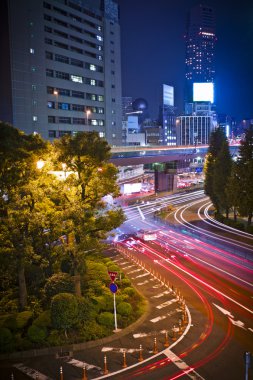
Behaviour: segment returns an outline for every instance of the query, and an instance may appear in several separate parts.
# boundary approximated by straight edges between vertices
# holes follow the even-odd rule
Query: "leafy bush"
[[[79,331],[79,333],[81,337],[84,341],[88,341],[102,338],[108,335],[108,331],[106,327],[98,324],[95,320],[91,321],[90,321],[83,325],[83,326]]]
[[[69,274],[65,273],[57,273],[52,276],[48,279],[46,284],[44,288],[46,298],[49,302],[56,294],[63,293],[73,293],[74,291],[74,284],[72,278]]]
[[[33,314],[31,311],[25,311],[18,313],[16,318],[17,326],[18,329],[24,329],[30,322],[32,318]]]
[[[47,310],[43,312],[33,321],[33,325],[37,326],[38,327],[46,328],[51,327],[52,324],[51,319],[51,314],[50,310]]]
[[[132,296],[135,295],[136,292],[134,288],[130,287],[126,287],[123,291],[123,293],[127,294],[130,298]]]
[[[15,331],[17,328],[16,314],[5,314],[7,315],[2,315],[0,318],[0,327],[4,327],[10,329],[11,331]]]
[[[94,319],[96,315],[96,312],[94,304],[92,303],[90,299],[80,297],[77,298],[78,308],[78,315],[77,320],[78,318],[78,323],[85,324],[91,319]]]
[[[47,343],[48,342],[50,346],[60,346],[66,343],[66,337],[57,330],[51,330],[51,331],[47,339]]]
[[[131,304],[126,302],[122,302],[120,303],[119,303],[117,307],[117,311],[120,315],[125,316],[130,316],[132,314],[133,310]]]
[[[91,294],[98,295],[98,296],[103,294],[104,286],[103,282],[100,280],[98,279],[88,280],[89,292],[90,296]]]
[[[31,325],[28,329],[28,330],[27,334],[29,339],[34,343],[41,343],[46,340],[47,333],[45,328],[42,328],[35,325]]]
[[[99,324],[107,327],[108,328],[113,328],[114,324],[114,315],[112,313],[108,312],[103,312],[98,316],[98,320]]]
[[[123,280],[122,278],[121,285],[123,287],[128,287],[132,284],[131,283],[130,279],[126,278],[124,278]]]
[[[74,326],[77,321],[78,317],[78,305],[76,297],[72,294],[68,293],[61,293],[54,296],[52,300],[51,307],[51,312],[52,326],[57,329],[62,329],[66,330]]]
[[[13,338],[12,334],[8,328],[2,327],[0,329],[0,352],[2,352],[2,353],[11,351],[13,348]]]

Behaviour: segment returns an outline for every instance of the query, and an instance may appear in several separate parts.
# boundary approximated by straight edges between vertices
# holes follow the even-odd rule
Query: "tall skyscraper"
[[[216,41],[215,28],[215,16],[214,9],[210,6],[201,4],[192,8],[188,14],[185,39],[186,47],[186,55],[185,66],[186,70],[185,75],[185,103],[193,103],[193,83],[198,83],[215,82],[215,45]]]
[[[101,137],[105,137],[112,146],[121,145],[122,135],[120,36],[118,12],[118,6],[114,0],[1,0],[0,9],[1,58],[0,63],[0,120],[9,122],[26,133],[38,132],[43,138],[51,140],[66,134],[74,134],[80,131],[96,130]]]

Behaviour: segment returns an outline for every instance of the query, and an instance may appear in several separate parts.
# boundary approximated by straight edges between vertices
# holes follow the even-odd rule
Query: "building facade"
[[[215,47],[216,43],[215,26],[215,13],[213,8],[207,5],[201,4],[192,8],[188,14],[185,39],[185,104],[193,102],[193,83],[203,83],[210,82],[215,83]]]
[[[120,29],[118,15],[118,5],[112,0],[35,0],[2,0],[0,14],[1,41],[0,80],[1,84],[0,93],[0,119],[10,123],[28,134],[36,132],[46,139],[52,140],[66,134],[73,135],[78,132],[95,130],[113,146],[121,145],[122,137],[120,34]]]
[[[178,145],[194,145],[201,144],[206,145],[204,144],[209,144],[210,133],[214,130],[215,126],[213,116],[209,115],[202,116],[198,115],[197,116],[189,115],[179,116],[177,120]]]

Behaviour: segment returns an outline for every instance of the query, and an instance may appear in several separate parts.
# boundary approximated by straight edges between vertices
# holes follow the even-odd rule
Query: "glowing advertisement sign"
[[[164,84],[163,85],[163,104],[166,105],[170,106],[174,106],[174,88],[175,87]]]
[[[206,82],[208,83],[193,83],[193,101],[196,102],[209,102],[213,103],[214,101],[214,84],[210,82]]]

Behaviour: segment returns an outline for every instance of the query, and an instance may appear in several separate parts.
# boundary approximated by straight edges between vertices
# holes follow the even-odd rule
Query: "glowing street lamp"
[[[38,169],[40,170],[44,167],[45,163],[41,158],[40,160],[38,160],[36,164]]]
[[[86,124],[89,125],[89,116],[91,113],[91,112],[88,108],[86,111]]]

